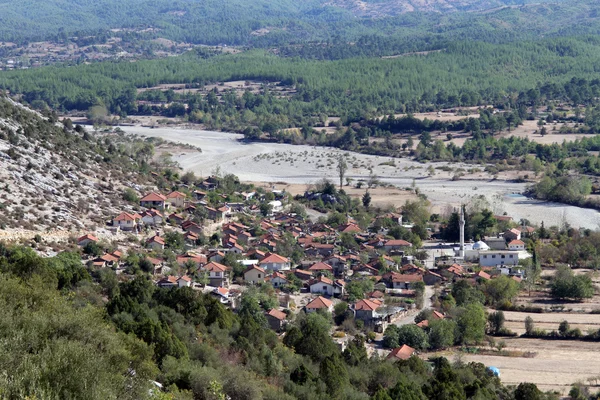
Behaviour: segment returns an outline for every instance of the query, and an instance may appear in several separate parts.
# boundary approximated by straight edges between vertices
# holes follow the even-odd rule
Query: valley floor
[[[202,152],[180,150],[171,156],[184,169],[205,177],[213,173],[218,167],[222,173],[233,173],[244,181],[262,182],[281,187],[292,184],[292,193],[301,193],[307,185],[326,177],[335,182],[340,182],[335,168],[337,156],[342,152],[347,157],[349,169],[346,175],[355,183],[359,180],[367,181],[373,173],[382,182],[395,186],[389,193],[381,192],[378,197],[378,204],[389,203],[400,206],[406,199],[401,190],[415,188],[427,195],[433,206],[433,212],[443,212],[448,208],[483,196],[495,214],[501,214],[505,212],[516,220],[526,218],[536,225],[544,222],[546,226],[560,226],[566,222],[575,227],[598,229],[600,225],[600,213],[594,210],[528,199],[517,195],[526,189],[528,183],[519,183],[512,181],[517,175],[513,172],[502,173],[496,181],[483,171],[484,166],[455,163],[420,163],[412,160],[360,154],[323,147],[269,143],[249,143],[241,141],[242,135],[181,128],[151,128],[134,126],[121,128],[128,133],[149,136],[200,147]],[[464,169],[465,176],[459,180],[451,180],[458,168]]]

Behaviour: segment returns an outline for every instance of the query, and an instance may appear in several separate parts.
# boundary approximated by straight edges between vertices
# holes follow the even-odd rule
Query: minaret
[[[459,257],[464,258],[464,231],[465,223],[464,212],[462,204],[460,206],[460,217],[459,224],[460,232],[459,241],[460,239]]]

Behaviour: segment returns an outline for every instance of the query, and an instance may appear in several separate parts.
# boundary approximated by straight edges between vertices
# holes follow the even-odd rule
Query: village
[[[337,323],[331,332],[342,351],[354,335],[363,333],[369,340],[368,352],[394,359],[408,359],[419,350],[404,344],[389,349],[381,345],[383,334],[389,326],[415,325],[421,329],[427,329],[430,321],[415,316],[426,315],[432,319],[448,319],[447,308],[432,306],[432,297],[444,297],[453,282],[464,281],[473,286],[504,276],[520,285],[524,278],[524,261],[532,257],[521,239],[533,235],[536,228],[516,224],[508,215],[493,217],[506,230],[477,242],[464,243],[464,216],[461,211],[461,233],[459,243],[446,243],[436,238],[436,232],[430,229],[418,250],[411,242],[388,235],[393,228],[409,230],[413,228],[411,221],[406,221],[401,210],[389,210],[369,221],[357,221],[349,215],[337,227],[320,220],[311,221],[289,194],[282,190],[236,192],[219,177],[211,176],[195,186],[184,185],[169,193],[145,192],[137,204],[115,216],[105,229],[114,234],[127,234],[128,240],[110,244],[91,232],[77,239],[77,244],[82,250],[84,263],[93,269],[113,269],[122,280],[140,270],[151,274],[156,285],[161,288],[187,287],[213,295],[223,304],[235,311],[244,293],[250,289],[257,290],[274,299],[277,306],[263,310],[269,326],[279,334],[285,334],[286,325],[296,314],[317,312],[333,316]],[[335,201],[330,194],[307,192],[304,198]]]

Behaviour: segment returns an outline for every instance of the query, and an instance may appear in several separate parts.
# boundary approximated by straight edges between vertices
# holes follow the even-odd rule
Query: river
[[[381,181],[403,188],[414,185],[431,200],[432,204],[442,207],[449,205],[454,206],[460,203],[468,203],[481,196],[486,199],[495,214],[501,214],[505,212],[516,220],[525,218],[536,224],[544,222],[547,227],[567,223],[576,228],[598,229],[600,225],[600,213],[594,210],[530,199],[517,195],[526,189],[526,184],[503,180],[486,179],[486,174],[482,173],[469,175],[470,179],[452,180],[454,173],[439,169],[448,166],[467,170],[475,166],[458,163],[421,163],[411,160],[361,154],[323,147],[269,143],[249,143],[240,141],[243,135],[220,132],[178,128],[151,128],[135,126],[120,128],[128,133],[153,137],[200,147],[203,152],[183,152],[172,157],[184,170],[190,170],[200,176],[208,176],[219,167],[222,173],[233,173],[242,180],[273,183],[280,182],[303,184],[313,183],[325,177],[337,182],[336,157],[341,153],[345,154],[349,168],[346,176],[356,180],[368,180],[372,173]]]

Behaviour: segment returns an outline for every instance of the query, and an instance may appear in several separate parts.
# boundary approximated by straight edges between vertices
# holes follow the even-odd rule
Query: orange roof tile
[[[332,301],[328,299],[321,296],[318,296],[318,297],[314,299],[306,305],[307,310],[308,309],[318,309],[325,308],[327,309],[331,307],[333,303]]]

